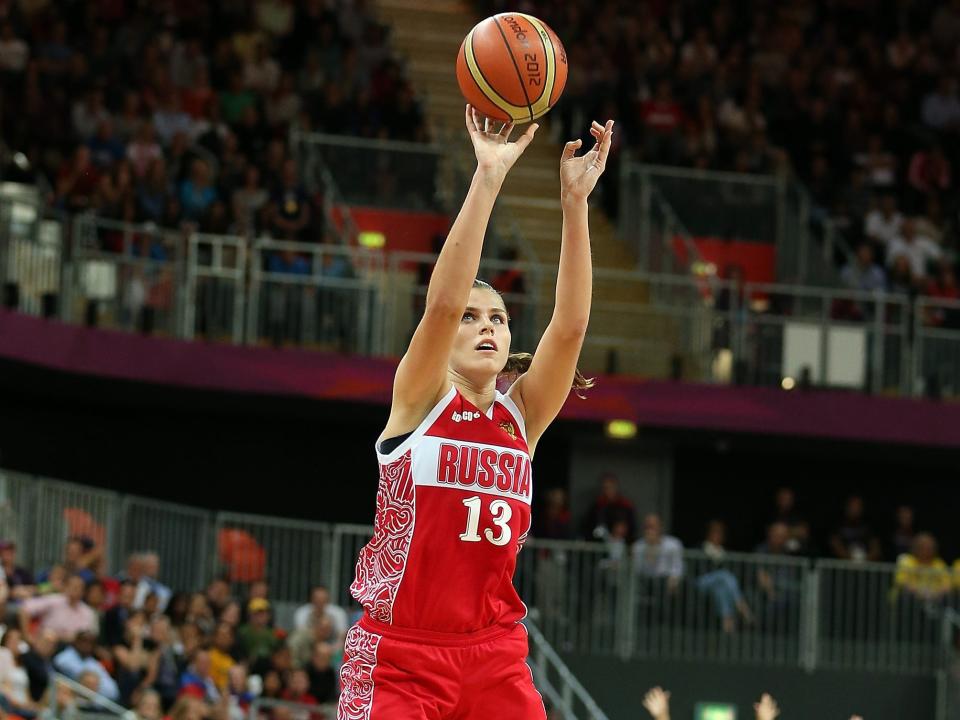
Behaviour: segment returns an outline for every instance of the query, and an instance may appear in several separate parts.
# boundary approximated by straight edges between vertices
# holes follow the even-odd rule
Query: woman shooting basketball
[[[587,199],[604,169],[614,125],[593,123],[594,149],[577,157],[580,140],[566,144],[560,162],[563,229],[554,314],[532,359],[505,396],[495,386],[510,357],[510,326],[501,296],[476,279],[487,222],[506,175],[533,138],[538,126],[532,124],[516,142],[509,142],[512,123],[496,130],[468,104],[465,121],[477,158],[476,171],[462,208],[441,251],[429,285],[424,314],[396,371],[390,416],[377,445],[380,475],[374,536],[361,552],[351,593],[366,609],[363,618],[348,632],[338,716],[341,720],[543,720],[545,711],[525,663],[528,642],[520,621],[527,611],[511,583],[518,553],[529,529],[532,488],[530,459],[541,436],[560,410],[572,386],[587,386],[575,370],[590,314],[592,278]]]

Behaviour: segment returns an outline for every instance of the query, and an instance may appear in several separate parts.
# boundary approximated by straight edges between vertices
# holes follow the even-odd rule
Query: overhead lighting
[[[617,439],[629,439],[634,438],[637,434],[637,426],[635,422],[623,419],[615,419],[607,422],[605,426],[605,432],[607,437]]]
[[[793,390],[796,385],[796,381],[791,376],[787,376],[782,379],[781,384],[782,389],[788,391]]]

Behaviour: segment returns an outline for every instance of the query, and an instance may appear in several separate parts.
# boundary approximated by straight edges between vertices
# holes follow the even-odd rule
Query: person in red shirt
[[[621,494],[617,476],[609,471],[601,476],[600,483],[601,489],[593,505],[585,518],[582,529],[584,536],[590,539],[603,540],[610,535],[612,529],[617,522],[626,522],[627,529],[626,542],[630,545],[636,538],[636,515],[634,507],[630,500]]]
[[[319,706],[318,700],[309,693],[309,676],[304,669],[293,670],[289,677],[288,686],[283,692],[281,696],[283,700],[301,705]],[[321,720],[325,717],[321,712],[312,712],[297,709],[292,712],[292,720]]]
[[[641,103],[639,110],[640,120],[643,127],[644,145],[644,159],[648,161],[675,164],[680,156],[681,145],[680,138],[685,117],[681,105],[674,99],[672,87],[669,81],[664,79],[658,83],[654,96]]]
[[[960,287],[957,282],[955,271],[949,264],[943,262],[936,276],[928,282],[926,293],[929,297],[950,302],[960,301]],[[943,307],[928,307],[926,314],[926,325],[954,328],[960,327],[960,308],[952,307],[945,303]]]

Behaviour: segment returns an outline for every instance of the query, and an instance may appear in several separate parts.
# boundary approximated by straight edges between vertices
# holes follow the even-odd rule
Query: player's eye
[[[473,320],[474,318],[473,314],[469,312],[465,312],[462,317],[462,320],[465,321],[469,320]]]
[[[506,317],[501,314],[497,314],[492,317],[493,322],[501,324],[505,324],[506,322]]]

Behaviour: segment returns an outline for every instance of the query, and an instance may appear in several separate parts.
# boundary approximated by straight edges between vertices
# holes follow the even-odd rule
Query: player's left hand
[[[594,188],[600,176],[604,171],[611,144],[614,120],[608,120],[604,126],[593,121],[590,132],[595,141],[593,148],[584,154],[577,157],[576,152],[582,145],[582,140],[577,140],[566,143],[561,158],[560,168],[561,190],[561,200],[585,200]]]

